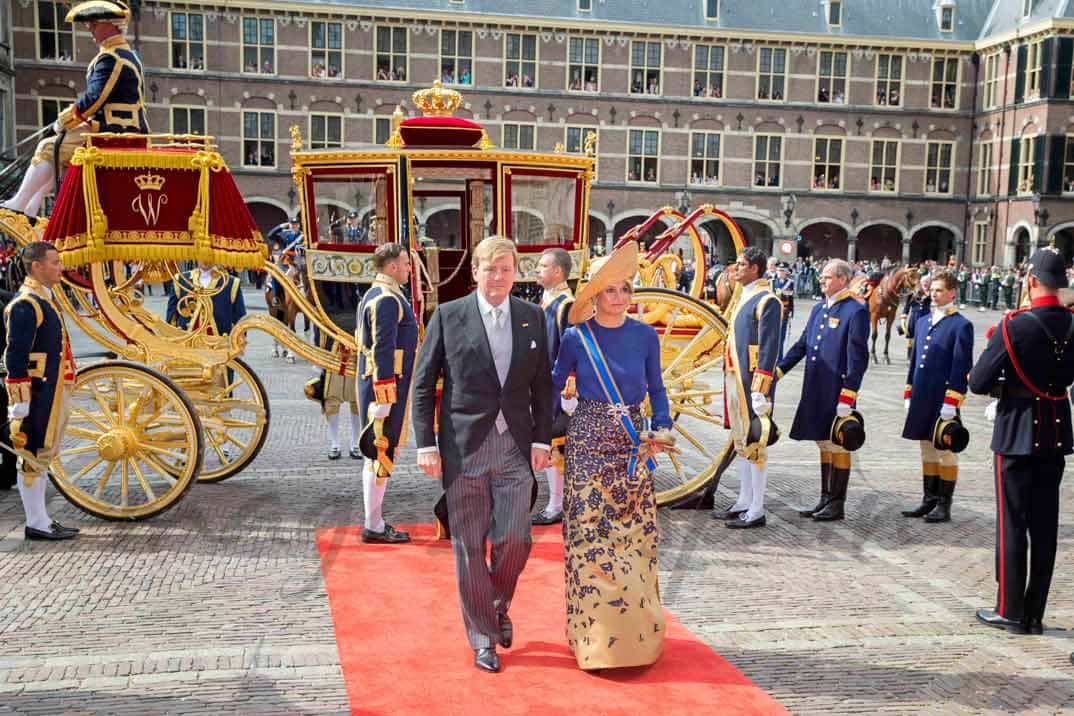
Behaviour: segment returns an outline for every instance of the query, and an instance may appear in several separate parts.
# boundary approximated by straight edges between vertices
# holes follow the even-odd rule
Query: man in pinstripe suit
[[[543,311],[537,306],[510,296],[519,260],[513,241],[489,236],[473,249],[473,270],[478,290],[467,297],[440,305],[431,317],[415,368],[412,391],[412,406],[419,467],[431,478],[441,477],[446,496],[461,606],[469,643],[475,652],[475,667],[494,673],[500,669],[495,644],[508,648],[514,637],[508,611],[517,581],[531,548],[529,511],[537,494],[534,473],[547,467],[552,423],[553,392]],[[442,377],[438,437],[435,431],[436,386]],[[487,542],[491,542],[491,562],[485,560]]]

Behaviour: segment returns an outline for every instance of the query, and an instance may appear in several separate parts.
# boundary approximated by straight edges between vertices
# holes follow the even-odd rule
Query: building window
[[[319,78],[343,78],[343,44],[342,23],[336,22],[311,22],[310,29],[310,72],[312,77]]]
[[[384,145],[389,139],[391,135],[391,118],[387,117],[377,117],[374,121],[374,143],[380,145]]]
[[[1034,190],[1035,137],[1029,136],[1020,138],[1019,164],[1018,167],[1018,194],[1031,194]]]
[[[71,103],[70,100],[66,100],[57,98],[39,98],[38,104],[39,110],[39,119],[38,126],[47,127],[53,124],[58,118],[63,109]],[[1068,152],[1070,144],[1068,141]]]
[[[201,107],[173,106],[171,110],[171,133],[178,135],[188,134],[204,136],[206,134],[205,109]]]
[[[243,71],[249,73],[275,74],[275,21],[271,18],[243,17],[242,22],[242,31]]]
[[[948,6],[940,8],[940,30],[943,32],[952,32],[954,29],[954,18],[955,8],[952,6]]]
[[[341,148],[343,144],[343,119],[341,114],[310,114],[310,149],[322,149]]]
[[[47,2],[37,2],[38,58],[42,60],[74,61],[73,30],[75,26],[64,21],[68,8],[63,2]]]
[[[925,181],[925,193],[932,194],[951,194],[954,143],[949,141],[927,142],[927,157]]]
[[[640,94],[660,94],[662,54],[661,42],[632,41],[631,48],[631,93]]]
[[[627,180],[633,182],[639,182],[658,183],[659,179],[658,165],[659,149],[659,132],[655,130],[643,130],[631,129],[629,133],[628,152],[628,163]]]
[[[755,177],[753,186],[760,187],[779,187],[781,183],[781,159],[782,137],[778,135],[760,135],[755,137],[754,170]]]
[[[977,195],[982,196],[986,196],[991,195],[991,183],[993,153],[992,155],[993,143],[990,141],[985,141],[980,143],[980,151],[978,157],[977,188]]]
[[[786,49],[776,48],[761,47],[758,52],[758,70],[757,99],[761,100],[782,101],[784,97],[784,90],[786,66]]]
[[[894,193],[898,191],[898,178],[899,144],[897,140],[881,140],[872,141],[872,153],[870,183],[869,189],[871,192]]]
[[[999,97],[998,91],[999,81],[1000,53],[996,52],[989,55],[985,58],[983,106],[987,109],[996,107],[998,103]]]
[[[1022,17],[1027,18],[1032,14],[1033,6],[1033,0],[1023,0],[1022,7]]]
[[[812,189],[817,190],[837,191],[842,188],[841,176],[843,139],[827,138],[815,138],[813,177]]]
[[[1027,99],[1039,98],[1040,94],[1040,83],[1042,59],[1042,41],[1036,41],[1028,44],[1027,59],[1027,67],[1026,90],[1025,92]]]
[[[579,154],[584,153],[585,140],[590,132],[596,133],[596,128],[585,126],[569,126],[566,128],[565,145],[565,151],[569,153],[574,153]]]
[[[375,64],[375,75],[377,80],[405,82],[408,74],[408,42],[407,29],[403,27],[377,26],[376,31]]]
[[[446,30],[441,30],[440,62],[441,66],[441,82],[445,84],[473,85],[473,35],[472,31]]]
[[[502,145],[504,149],[527,150],[532,151],[535,147],[535,142],[536,126],[532,124],[523,124],[505,123],[503,126],[503,138]]]
[[[694,52],[693,97],[723,98],[724,88],[725,47],[721,46],[695,44]]]
[[[176,69],[205,70],[205,50],[204,19],[201,13],[170,12],[170,21],[171,68]]]
[[[1067,135],[1065,139],[1065,147],[1062,186],[1062,192],[1066,194],[1074,193],[1074,135]]]
[[[904,55],[882,54],[877,56],[876,77],[876,104],[883,106],[901,106],[901,95],[904,61]]]
[[[568,41],[568,90],[577,91],[595,92],[599,91],[600,54],[600,40],[596,38],[571,37]]]
[[[578,0],[577,7],[580,12],[590,12],[592,9],[592,0]]]
[[[846,102],[847,59],[847,52],[820,51],[818,62],[817,101],[823,103],[831,103],[842,104]]]
[[[828,25],[835,27],[841,25],[841,0],[829,0],[828,5]]]
[[[937,109],[957,109],[959,69],[959,59],[955,57],[942,57],[933,59],[930,101],[930,108]]]
[[[690,174],[689,180],[691,184],[710,184],[715,185],[720,183],[720,161],[722,134],[715,132],[692,132],[691,137]]]
[[[975,266],[982,266],[987,264],[987,251],[989,243],[989,224],[986,222],[976,222],[974,226],[974,237],[972,255],[972,264]]]
[[[706,0],[705,5],[705,18],[708,20],[717,20],[719,17],[719,0]]]
[[[275,167],[276,162],[275,131],[276,117],[274,112],[266,111],[243,111],[243,165],[247,167]]]
[[[505,57],[504,68],[504,86],[509,87],[533,88],[537,86],[537,34],[526,34],[508,33],[505,37],[504,53]]]

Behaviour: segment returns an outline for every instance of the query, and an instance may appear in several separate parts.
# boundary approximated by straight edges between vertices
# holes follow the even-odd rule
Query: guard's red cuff
[[[840,393],[838,401],[840,403],[853,406],[856,400],[857,392],[849,389],[844,388]]]
[[[956,408],[960,407],[964,399],[965,395],[953,390],[947,390],[943,401],[945,405],[950,405]]]
[[[397,395],[396,378],[392,378],[373,382],[373,387],[375,402],[382,404],[393,404],[397,402]]]
[[[904,391],[903,397],[905,401],[905,399],[909,399],[911,395],[911,384],[910,386],[909,384],[905,386]]]

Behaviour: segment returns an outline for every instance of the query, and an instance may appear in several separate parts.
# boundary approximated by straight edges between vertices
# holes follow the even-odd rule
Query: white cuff
[[[437,446],[431,446],[429,447],[417,448],[417,454],[438,453],[439,450]]]
[[[538,448],[550,453],[551,446],[547,444],[533,442],[535,443],[531,443],[531,448]]]

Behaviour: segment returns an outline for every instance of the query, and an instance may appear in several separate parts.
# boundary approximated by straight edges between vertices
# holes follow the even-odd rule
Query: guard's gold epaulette
[[[20,291],[4,309],[5,319],[9,316],[14,306],[21,302],[30,304],[35,314],[35,326],[40,327],[44,320],[44,315],[40,297],[33,293]]]

